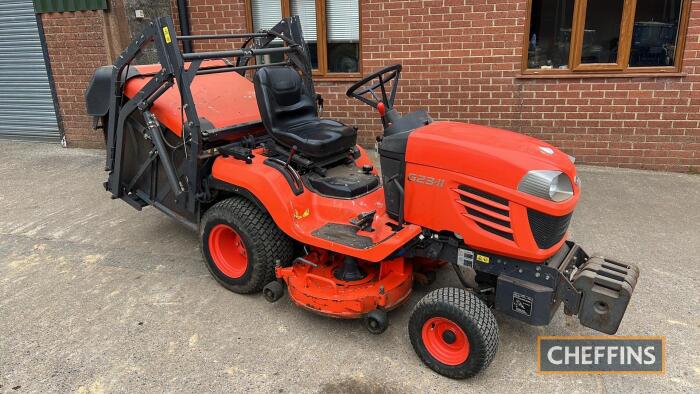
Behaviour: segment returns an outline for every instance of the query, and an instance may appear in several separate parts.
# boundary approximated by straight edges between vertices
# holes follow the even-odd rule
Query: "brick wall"
[[[212,34],[235,33],[247,32],[245,0],[188,0],[188,6],[191,34]],[[193,42],[193,50],[198,51],[225,50],[238,49],[242,43],[242,40],[199,40]],[[171,0],[171,7],[173,14],[173,18],[178,34],[180,34],[177,1]]]
[[[361,0],[362,64],[365,73],[396,62],[402,63],[404,68],[397,106],[403,112],[424,108],[436,119],[479,123],[523,132],[553,143],[579,159],[578,163],[686,172],[700,172],[700,1],[693,0],[684,58],[684,77],[649,78],[587,78],[529,79],[519,78],[527,3],[523,0],[411,0],[407,1]],[[379,122],[367,106],[344,96],[349,81],[316,81],[317,89],[326,99],[324,116],[335,117],[361,128],[360,143],[370,145],[381,131]],[[191,25],[194,33],[219,33],[245,30],[245,13],[243,0],[190,0]],[[210,44],[203,44],[196,49],[224,49]]]
[[[53,74],[61,117],[67,143],[71,147],[88,147],[93,148],[104,147],[102,134],[92,130],[92,119],[86,115],[84,97],[84,92],[87,85],[96,68],[109,63],[104,35],[103,11],[88,11],[86,12],[56,13],[47,13],[41,15],[44,28],[44,32]]]
[[[700,0],[693,0],[684,58],[684,77],[646,78],[587,78],[529,79],[519,78],[526,9],[526,0],[413,0],[407,1],[361,0],[362,64],[365,73],[396,62],[402,63],[404,68],[397,106],[403,112],[425,107],[437,120],[451,119],[516,130],[549,141],[577,157],[580,163],[700,173]],[[42,15],[67,139],[70,146],[102,146],[100,136],[90,130],[90,121],[84,114],[83,91],[94,69],[106,62],[106,50],[102,34],[104,14],[100,11]],[[381,131],[378,120],[366,106],[345,97],[344,92],[350,81],[317,80],[317,90],[326,97],[324,116],[335,117],[360,128],[360,143],[370,145]],[[246,31],[245,0],[188,0],[192,34]],[[216,42],[196,42],[195,50],[230,49],[240,44],[234,41]],[[176,0],[171,0],[174,17],[178,26]]]

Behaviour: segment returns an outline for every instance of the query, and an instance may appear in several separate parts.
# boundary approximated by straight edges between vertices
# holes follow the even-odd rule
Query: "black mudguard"
[[[96,70],[89,83],[85,92],[85,98],[87,114],[91,116],[100,117],[106,116],[109,111],[109,106],[110,100],[113,94],[114,84],[112,80],[112,74],[113,66],[104,66],[96,69]],[[132,78],[139,75],[138,71],[132,67],[128,69],[128,74],[127,78]]]

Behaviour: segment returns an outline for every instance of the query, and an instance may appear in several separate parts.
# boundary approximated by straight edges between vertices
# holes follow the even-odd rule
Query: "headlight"
[[[518,187],[519,191],[535,196],[557,202],[565,201],[573,196],[573,188],[570,180],[568,176],[560,171],[542,170],[534,170],[528,172],[520,181]]]

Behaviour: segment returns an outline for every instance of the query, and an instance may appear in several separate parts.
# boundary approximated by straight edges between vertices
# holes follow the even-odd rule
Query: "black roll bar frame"
[[[187,216],[177,215],[172,210],[160,209],[191,227],[199,222],[199,205],[203,181],[209,174],[202,173],[202,137],[203,131],[190,86],[196,76],[215,73],[234,72],[245,75],[246,71],[273,66],[291,66],[299,71],[307,88],[315,96],[308,48],[304,40],[299,17],[284,18],[273,28],[253,33],[191,35],[177,36],[172,19],[168,17],[155,18],[138,37],[122,52],[113,65],[111,78],[112,90],[106,127],[107,139],[106,169],[110,174],[105,186],[114,198],[121,198],[133,205],[143,204],[139,200],[157,207],[162,206],[157,197],[133,188],[138,179],[123,179],[122,172],[124,157],[124,127],[128,117],[135,112],[140,112],[147,127],[145,137],[153,143],[152,156],[143,166],[154,166],[159,162],[162,166],[178,210]],[[185,154],[185,162],[175,168],[159,130],[160,126],[150,110],[152,104],[174,84],[179,89],[183,114],[182,143]],[[129,68],[144,48],[150,44],[154,45],[161,68],[131,99],[127,98],[124,93]],[[237,50],[182,53],[179,42],[190,42],[202,39],[244,39],[243,45]],[[265,64],[252,64],[251,60],[258,56],[280,54],[286,57],[284,61]],[[201,68],[204,60],[223,59],[228,65]],[[159,191],[158,195],[167,195],[167,191]],[[138,176],[143,175],[145,167],[138,172]]]

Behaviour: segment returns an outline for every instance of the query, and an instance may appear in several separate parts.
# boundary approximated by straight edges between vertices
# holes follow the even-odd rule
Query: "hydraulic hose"
[[[147,128],[149,136],[157,151],[158,156],[165,171],[166,177],[174,194],[177,199],[182,194],[183,189],[177,176],[163,139],[159,125],[154,115],[149,111],[144,111],[143,114],[147,124]]]

